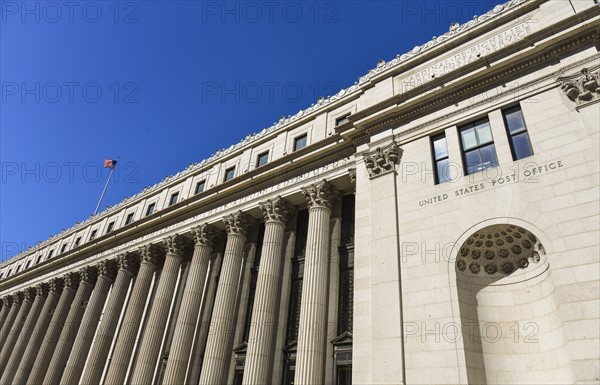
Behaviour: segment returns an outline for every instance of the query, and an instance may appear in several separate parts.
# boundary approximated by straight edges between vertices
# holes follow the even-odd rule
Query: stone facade
[[[462,25],[453,24],[445,34],[387,62],[382,61],[354,85],[271,126],[43,242],[0,265],[0,384],[315,384],[595,384],[600,376],[600,224],[599,180],[600,166],[600,7],[593,1],[512,0]],[[269,162],[259,166],[256,158],[267,151]],[[306,136],[307,147],[298,148],[296,139]],[[236,177],[225,178],[232,166]]]

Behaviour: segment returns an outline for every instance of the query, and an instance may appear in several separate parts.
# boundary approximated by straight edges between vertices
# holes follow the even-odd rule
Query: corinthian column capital
[[[80,280],[80,275],[75,272],[66,273],[63,277],[64,282],[64,286],[67,287],[75,289],[78,287]]]
[[[26,288],[24,291],[24,300],[27,301],[33,301],[35,298],[37,294],[37,292],[35,288],[29,287],[31,288]]]
[[[138,252],[141,256],[141,261],[152,264],[156,267],[161,263],[162,257],[162,253],[160,249],[157,245],[153,244],[149,244],[138,248]]]
[[[174,234],[163,239],[164,247],[165,245],[166,254],[173,254],[183,259],[187,246],[186,241],[183,237],[178,234]]]
[[[266,222],[270,222],[272,221],[279,222],[285,225],[289,217],[293,212],[293,210],[288,203],[288,202],[279,196],[272,200],[270,199],[265,202],[259,203],[259,206],[263,213]]]
[[[20,304],[18,305],[22,304],[24,297],[24,293],[21,291],[14,293],[11,295],[13,303]]]
[[[62,278],[54,278],[49,281],[49,290],[52,292],[61,293],[63,289],[64,283],[64,279]]]
[[[98,261],[97,267],[98,271],[98,275],[108,278],[112,280],[116,277],[117,270],[118,266],[117,261],[113,259],[106,259],[108,260],[103,260],[99,262]]]
[[[82,268],[81,268],[79,272],[81,282],[88,283],[94,285],[96,282],[98,275],[98,270],[96,266],[86,266]]]
[[[373,152],[363,153],[365,165],[371,179],[379,175],[382,175],[395,170],[395,165],[399,164],[402,155],[402,151],[396,142],[393,141],[385,147],[377,147]]]
[[[2,306],[6,308],[9,308],[11,305],[12,307],[13,300],[13,296],[9,295],[8,295],[2,298]]]
[[[309,209],[319,207],[326,208],[330,210],[332,205],[337,199],[339,195],[337,191],[326,179],[321,181],[313,184],[309,187],[305,187],[301,189],[302,193],[306,198]]]
[[[46,297],[48,293],[49,289],[49,285],[46,283],[41,283],[37,285],[36,285],[35,289],[36,293],[36,296]]]
[[[203,246],[211,248],[211,250],[214,245],[216,236],[214,229],[211,225],[207,224],[203,224],[196,227],[192,228],[192,234],[193,232],[195,246]]]
[[[226,229],[228,235],[241,235],[246,237],[248,232],[252,227],[255,224],[255,220],[248,215],[240,211],[237,212],[223,217]]]
[[[128,253],[119,254],[117,257],[118,269],[127,271],[135,275],[139,267],[140,260],[139,256],[133,253],[127,252]]]

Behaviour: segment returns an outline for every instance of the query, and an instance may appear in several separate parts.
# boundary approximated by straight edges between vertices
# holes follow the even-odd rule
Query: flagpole
[[[109,183],[112,176],[114,172],[114,168],[112,168],[108,179],[106,183],[101,196],[98,203],[94,213],[94,215],[96,215],[98,211],[104,196]]]

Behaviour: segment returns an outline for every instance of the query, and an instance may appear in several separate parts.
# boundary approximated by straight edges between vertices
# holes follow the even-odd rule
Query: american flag
[[[110,168],[111,170],[114,169],[117,163],[117,160],[114,160],[106,158],[104,161],[104,168]]]

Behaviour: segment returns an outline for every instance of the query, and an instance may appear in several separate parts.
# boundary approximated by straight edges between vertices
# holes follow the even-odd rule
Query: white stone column
[[[243,379],[243,385],[261,385],[269,383],[273,365],[275,332],[278,324],[278,306],[280,298],[282,277],[281,276],[284,259],[283,250],[283,245],[286,223],[289,217],[290,211],[289,205],[280,197],[259,204],[265,218],[265,229],[253,307]]]
[[[28,288],[24,290],[24,299],[7,338],[2,347],[2,351],[0,355],[0,373],[4,373],[6,367],[18,340],[21,332],[36,296],[36,292],[34,288]]]
[[[226,371],[230,360],[232,345],[232,338],[235,331],[235,308],[243,256],[243,252],[248,230],[253,221],[249,216],[240,211],[223,218],[227,232],[227,242],[216,297],[204,359],[199,383],[203,385],[219,385],[225,382]]]
[[[10,355],[8,362],[0,379],[0,384],[5,385],[12,385],[14,376],[15,376],[19,365],[23,358],[23,354],[26,349],[32,334],[35,332],[35,326],[45,302],[49,287],[47,283],[37,284],[35,291],[35,298],[23,326],[18,336],[18,339]]]
[[[110,347],[116,332],[117,325],[133,275],[137,270],[139,266],[139,260],[137,256],[131,253],[127,253],[117,256],[118,269],[111,293],[107,303],[105,311],[95,337],[95,341],[89,354],[86,367],[81,380],[80,384],[98,384],[101,378],[106,362]]]
[[[65,323],[70,308],[73,302],[79,283],[79,273],[68,273],[62,278],[64,285],[59,300],[47,329],[42,336],[41,344],[27,380],[27,384],[39,385],[43,382]]]
[[[84,315],[62,377],[61,384],[75,384],[79,383],[90,348],[110,289],[117,272],[117,262],[114,260],[104,260],[99,262],[97,266],[98,272],[98,278]]]
[[[297,357],[294,383],[304,385],[322,385],[324,381],[324,360],[327,324],[327,314],[329,259],[331,206],[336,197],[335,191],[328,181],[324,180],[307,188],[303,188],[302,192],[306,197],[309,209],[309,218],[305,260],[303,292],[301,298],[300,323],[297,350]]]
[[[3,326],[5,321],[6,320],[11,308],[12,304],[12,297],[10,296],[6,296],[1,299],[0,318],[0,331]]]
[[[12,382],[15,384],[25,384],[30,374],[36,358],[52,317],[52,313],[55,309],[61,295],[63,288],[63,278],[54,278],[49,281],[49,291],[42,309],[26,349],[19,364],[14,378]]]
[[[176,323],[173,339],[164,377],[163,384],[182,385],[185,381],[186,371],[191,354],[193,340],[203,295],[204,288],[214,241],[214,231],[210,225],[204,224],[193,229],[195,245],[189,272],[184,290],[183,297]]]
[[[197,329],[197,337],[194,343],[194,350],[192,356],[192,363],[187,381],[191,385],[198,385],[199,378],[203,360],[204,353],[210,325],[218,281],[223,257],[222,252],[212,256],[209,281],[207,282],[206,293],[206,299],[202,305],[202,312]]]
[[[173,235],[164,240],[166,251],[166,258],[152,306],[139,350],[139,354],[133,370],[131,384],[151,384],[153,379],[168,318],[172,302],[176,296],[175,290],[184,253],[184,239],[178,235]]]
[[[64,369],[72,349],[82,319],[86,310],[87,304],[97,279],[97,268],[94,266],[87,266],[80,269],[79,274],[80,282],[63,327],[57,344],[51,357],[51,360],[43,382],[44,385],[55,385],[60,383]],[[33,383],[38,385],[38,382]]]
[[[18,292],[9,296],[10,298],[9,300],[11,305],[1,330],[0,331],[0,352],[1,352],[14,322],[19,311],[24,297],[22,292]]]
[[[150,244],[138,249],[141,256],[141,263],[132,291],[117,339],[104,382],[106,385],[123,384],[125,379],[135,344],[136,338],[143,316],[147,298],[150,294],[150,289],[155,271],[157,267],[162,261],[162,254],[156,245]]]

